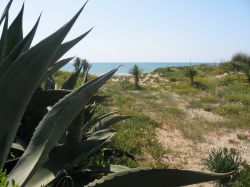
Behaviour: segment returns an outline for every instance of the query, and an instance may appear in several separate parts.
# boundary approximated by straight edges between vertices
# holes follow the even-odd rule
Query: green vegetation
[[[194,78],[197,74],[197,72],[194,68],[194,66],[193,68],[190,64],[190,66],[187,70],[185,74],[186,74],[186,76],[190,78],[191,85],[195,84],[194,83]]]
[[[0,169],[0,186],[3,187],[8,187],[9,185],[9,181],[7,181],[6,174],[6,172],[2,172]],[[18,187],[18,185],[14,183],[16,182],[12,181],[11,183],[11,187]]]
[[[119,149],[119,142],[125,142],[125,132],[121,137],[117,136],[118,140],[113,142],[113,147],[117,149],[112,151],[112,145],[108,146],[117,131],[113,126],[118,123],[131,118],[131,115],[118,115],[116,110],[104,111],[107,97],[99,94],[99,90],[115,73],[117,69],[112,70],[102,76],[87,81],[88,68],[80,83],[79,77],[85,62],[77,58],[74,63],[75,71],[58,84],[61,89],[57,89],[55,74],[61,67],[74,58],[59,60],[64,54],[88,34],[91,30],[68,42],[62,43],[68,33],[81,13],[86,3],[72,19],[57,31],[34,46],[31,45],[40,17],[28,36],[23,37],[22,19],[24,10],[24,6],[8,28],[9,9],[13,0],[10,0],[0,21],[0,25],[4,21],[0,44],[0,88],[1,92],[0,101],[0,169],[7,169],[7,181],[4,173],[0,175],[2,186],[7,185],[8,181],[15,181],[19,186],[32,187],[44,185],[55,186],[74,185],[81,186],[142,186],[146,187],[157,186],[180,186],[193,184],[225,178],[232,174],[205,173],[196,171],[173,169],[130,168],[111,164],[128,163],[130,167],[138,166],[129,153]],[[159,125],[145,115],[136,115],[133,126],[140,121],[149,127],[138,125],[134,130],[132,136],[137,137],[138,141],[127,141],[127,151],[147,156],[148,151],[154,158],[158,158],[163,153],[159,151],[161,147],[158,142],[150,138],[155,136],[155,128]],[[172,115],[180,117],[181,111],[172,107]],[[142,147],[131,149],[132,143]],[[122,158],[116,159],[116,153],[122,154]],[[149,136],[141,141],[140,137],[147,136],[147,132]],[[66,73],[59,72],[63,77]],[[80,87],[74,89],[78,83]],[[154,150],[155,145],[160,148]],[[126,158],[131,157],[132,161]],[[135,106],[135,102],[131,106]]]
[[[138,89],[140,88],[139,84],[141,73],[142,75],[142,70],[140,69],[139,68],[137,65],[135,65],[130,69],[129,73],[134,77],[134,80],[135,88]]]
[[[232,66],[236,68],[237,70],[242,72],[245,76],[249,83],[250,83],[250,56],[248,54],[242,53],[238,53],[234,55],[231,60],[232,62]]]
[[[249,178],[250,170],[250,166],[244,161],[243,160],[241,155],[240,152],[234,149],[222,148],[218,148],[220,149],[212,149],[208,156],[208,157],[203,160],[204,166],[211,171],[221,173],[227,172],[236,171],[232,176],[226,179],[219,180],[218,186],[233,186],[235,187],[238,186],[238,187],[249,186],[250,182]]]
[[[236,179],[232,186],[235,187],[243,187],[250,186],[250,165],[248,165],[245,161],[242,165],[242,167],[236,178]]]

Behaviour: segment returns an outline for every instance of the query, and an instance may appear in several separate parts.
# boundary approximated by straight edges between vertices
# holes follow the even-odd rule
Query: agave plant
[[[58,185],[70,178],[74,179],[74,185],[82,186],[84,179],[82,174],[93,171],[85,169],[88,158],[111,140],[115,133],[110,127],[119,121],[130,118],[130,116],[111,116],[117,112],[94,116],[96,106],[106,98],[97,95],[98,91],[115,73],[117,68],[93,80],[83,82],[82,86],[72,91],[82,67],[79,63],[75,65],[76,70],[63,85],[63,90],[54,90],[53,74],[73,58],[59,60],[62,56],[89,33],[91,29],[73,40],[63,43],[64,39],[85,7],[86,3],[73,18],[57,31],[37,44],[30,47],[39,23],[39,19],[27,36],[23,36],[22,21],[24,6],[9,27],[8,19],[9,9],[13,1],[10,0],[0,20],[0,24],[4,23],[0,43],[0,123],[0,169],[7,169],[7,181],[14,180],[19,186],[32,187],[39,187],[43,185]],[[155,169],[131,169],[124,167],[113,167],[103,169],[104,173],[112,173],[103,178],[85,186],[163,186],[176,186],[185,185],[223,178],[231,174],[206,173],[182,170],[166,169],[159,170]],[[65,171],[73,177],[64,176]]]

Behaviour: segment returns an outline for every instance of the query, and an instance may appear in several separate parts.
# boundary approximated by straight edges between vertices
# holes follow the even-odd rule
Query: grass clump
[[[179,118],[184,116],[185,113],[180,109],[177,107],[169,107],[168,109],[167,107],[167,112],[173,116],[175,117],[179,117]]]
[[[230,103],[232,104],[227,104],[223,105],[217,109],[217,113],[220,115],[227,116],[235,115],[239,115],[243,110],[244,107],[240,104],[236,103]]]
[[[210,152],[207,158],[203,159],[203,163],[205,167],[206,168],[210,171],[212,172],[223,173],[231,172],[235,171],[235,174],[228,178],[219,180],[218,185],[219,186],[231,186],[232,182],[236,180],[238,174],[241,166],[242,166],[243,162],[242,157],[239,151],[234,149],[222,148],[217,149],[217,150],[213,148]]]

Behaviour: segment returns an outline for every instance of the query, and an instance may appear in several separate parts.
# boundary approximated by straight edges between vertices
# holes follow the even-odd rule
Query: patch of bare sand
[[[191,119],[201,118],[207,121],[214,122],[218,122],[226,120],[221,116],[208,111],[206,111],[200,108],[196,109],[188,108],[188,102],[183,99],[178,95],[177,94],[173,94],[173,97],[178,107],[182,110],[187,114],[187,118],[193,120]]]
[[[177,129],[173,130],[163,129],[157,129],[157,137],[160,143],[165,147],[172,150],[162,158],[163,161],[169,163],[172,167],[177,168],[181,168],[197,170],[203,170],[202,159],[206,157],[209,151],[213,148],[225,147],[237,149],[241,152],[244,159],[248,162],[250,162],[250,141],[239,140],[236,135],[243,132],[242,130],[238,130],[230,131],[226,129],[221,129],[218,131],[207,134],[204,138],[205,139],[203,142],[194,144],[191,140],[185,139],[182,135]],[[205,184],[193,185],[191,186],[196,187],[201,186],[205,187],[209,187],[214,186],[213,183],[203,183]]]
[[[169,128],[169,125],[163,123],[163,129],[157,129],[157,137],[159,141],[163,146],[171,151],[162,158],[163,161],[169,163],[172,167],[189,169],[198,170],[203,170],[202,158],[206,157],[209,151],[213,148],[225,147],[237,149],[241,152],[244,159],[248,162],[250,162],[250,141],[239,140],[237,137],[238,134],[242,134],[245,130],[230,130],[222,128],[220,129],[216,129],[216,131],[208,132],[204,134],[204,138],[202,142],[195,143],[189,139],[185,139],[180,131],[172,126],[172,128]],[[223,117],[203,110],[204,109],[192,109],[188,108],[188,102],[184,100],[177,94],[173,94],[173,97],[178,107],[186,113],[186,119],[191,121],[200,118],[204,119],[211,122],[224,121]],[[192,185],[192,187],[211,187],[215,185],[212,183],[205,183],[197,185]]]

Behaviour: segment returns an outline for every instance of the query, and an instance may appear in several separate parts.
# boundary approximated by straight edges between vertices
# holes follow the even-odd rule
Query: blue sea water
[[[178,67],[189,66],[190,64],[189,62],[171,63],[172,62],[160,63],[151,62],[143,63],[136,62],[132,63],[131,62],[129,63],[124,62],[122,63],[91,63],[92,66],[90,70],[90,74],[97,75],[101,75],[119,66],[121,66],[117,72],[116,75],[118,76],[125,75],[129,75],[129,69],[133,67],[134,65],[138,65],[139,68],[143,70],[144,74],[145,73],[151,72],[157,68],[172,67]],[[74,68],[72,64],[68,64],[61,69],[64,71],[73,71]],[[192,65],[207,64],[213,65],[217,64],[215,62],[203,63],[195,62],[197,63],[192,63]]]

